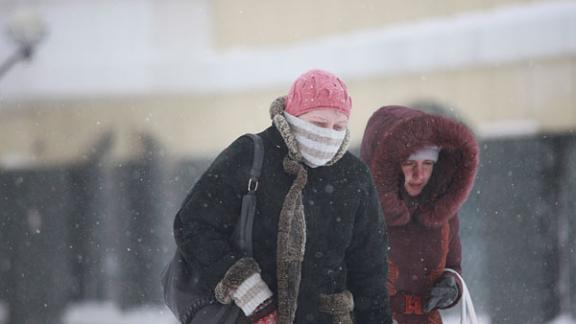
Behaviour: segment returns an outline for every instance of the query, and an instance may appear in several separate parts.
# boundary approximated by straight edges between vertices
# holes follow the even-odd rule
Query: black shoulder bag
[[[233,324],[245,317],[240,309],[233,303],[224,305],[215,300],[214,291],[207,291],[198,287],[197,283],[200,276],[200,270],[198,266],[191,265],[184,260],[178,249],[175,255],[163,273],[162,282],[165,303],[179,320],[182,324]],[[252,256],[252,235],[253,223],[256,207],[256,191],[258,187],[258,181],[261,171],[264,152],[262,140],[258,135],[248,134],[254,142],[254,154],[247,192],[243,197],[240,217],[230,241],[238,247],[245,256]]]

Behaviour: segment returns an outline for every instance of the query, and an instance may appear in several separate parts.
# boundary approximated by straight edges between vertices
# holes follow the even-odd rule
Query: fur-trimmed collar
[[[361,148],[361,157],[370,167],[377,187],[387,223],[391,226],[405,225],[413,219],[428,227],[439,227],[454,217],[471,191],[478,164],[478,145],[472,132],[464,125],[444,117],[428,114],[401,106],[387,106],[381,108],[372,115],[365,131]],[[414,205],[402,195],[403,177],[400,164],[415,151],[430,145],[435,145],[442,148],[431,178],[418,200],[418,204]]]
[[[295,175],[295,179],[286,195],[278,221],[277,257],[278,315],[278,324],[285,324],[293,323],[298,305],[297,301],[300,288],[302,263],[305,255],[306,237],[306,223],[305,212],[302,200],[302,191],[307,182],[307,169],[302,162],[303,158],[299,151],[297,143],[289,124],[283,114],[285,106],[285,97],[280,97],[271,104],[270,114],[274,124],[288,148],[288,155],[284,158],[283,167],[287,173]],[[333,165],[345,154],[349,141],[349,135],[348,130],[346,136],[335,157],[328,162],[327,166]]]

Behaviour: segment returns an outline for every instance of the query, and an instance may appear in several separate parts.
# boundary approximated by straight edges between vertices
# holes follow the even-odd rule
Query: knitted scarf
[[[306,184],[308,175],[307,169],[303,164],[303,158],[300,152],[292,130],[283,113],[285,106],[285,97],[280,97],[271,104],[270,111],[271,118],[288,148],[288,154],[283,161],[283,167],[286,172],[296,177],[285,198],[279,218],[278,228],[277,251],[278,319],[278,324],[292,324],[295,318],[301,279],[301,271],[304,258],[306,242],[306,227],[305,212],[302,200],[302,191]],[[346,152],[349,142],[349,132],[347,131],[346,136],[336,155],[325,166],[330,166],[337,162]]]

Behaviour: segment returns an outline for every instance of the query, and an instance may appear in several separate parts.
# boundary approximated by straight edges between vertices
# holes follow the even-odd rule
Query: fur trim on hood
[[[379,194],[388,226],[398,226],[407,224],[414,216],[419,223],[429,227],[439,227],[455,216],[471,191],[478,165],[478,145],[472,132],[463,124],[441,116],[428,114],[420,111],[400,106],[384,106],[374,113],[368,122],[361,146],[361,158],[370,166]],[[439,159],[436,164],[431,178],[421,195],[425,197],[419,204],[416,210],[411,211],[402,196],[403,176],[401,169],[401,163],[417,150],[432,145],[441,147]]]

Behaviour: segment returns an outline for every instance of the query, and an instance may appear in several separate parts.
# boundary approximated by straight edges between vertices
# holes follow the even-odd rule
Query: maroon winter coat
[[[389,106],[378,109],[368,121],[361,148],[361,156],[371,169],[379,195],[388,227],[390,244],[388,286],[394,318],[401,324],[442,323],[438,310],[424,315],[422,310],[432,286],[448,267],[461,273],[461,243],[460,245],[458,211],[470,192],[476,172],[478,161],[478,146],[473,134],[462,124],[440,116],[427,114],[419,111],[399,106]],[[439,158],[428,183],[420,195],[414,198],[410,197],[404,189],[404,178],[401,168],[401,163],[417,150],[430,145],[441,146]]]

